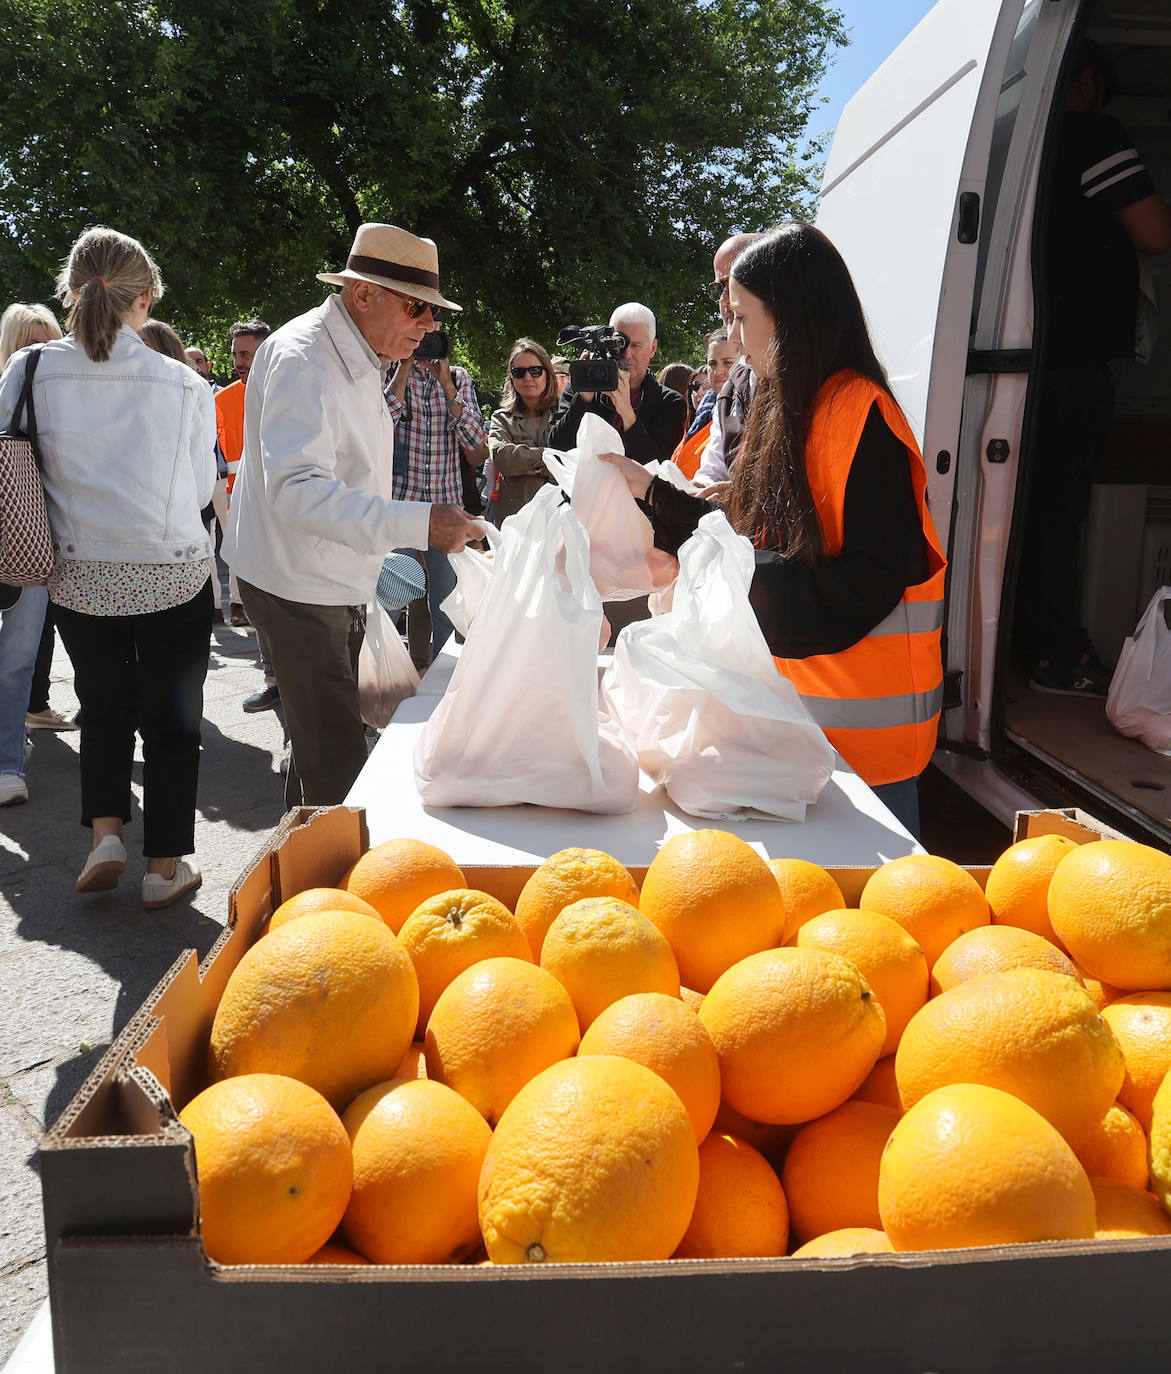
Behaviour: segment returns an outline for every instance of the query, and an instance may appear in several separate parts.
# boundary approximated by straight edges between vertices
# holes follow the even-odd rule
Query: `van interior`
[[[1112,668],[1154,592],[1171,582],[1171,255],[1146,260],[1146,279],[1163,326],[1148,362],[1124,361],[1113,364],[1116,389],[1114,420],[1108,446],[1095,474],[1090,511],[1083,530],[1080,596],[1082,619],[1102,660]],[[1108,813],[1124,829],[1171,843],[1171,759],[1117,733],[1107,719],[1103,701],[1042,694],[1029,689],[1027,674],[1011,662],[1007,633],[998,652],[998,722],[994,714],[994,756],[1023,776],[1035,779],[1039,768],[1059,795]],[[1090,4],[1082,32],[1102,45],[1117,66],[1118,88],[1106,111],[1124,123],[1160,194],[1171,198],[1171,7],[1166,0],[1099,0]],[[1011,579],[1006,577],[1005,620],[1011,613]],[[1019,490],[1014,526],[1023,505]]]

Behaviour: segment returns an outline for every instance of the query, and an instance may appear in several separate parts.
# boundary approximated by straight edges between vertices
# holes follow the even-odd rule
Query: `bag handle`
[[[31,347],[25,362],[23,382],[11,423],[11,432],[22,435],[29,440],[38,472],[42,471],[42,461],[38,443],[34,401],[32,392],[33,380],[44,344]],[[22,429],[22,415],[27,412],[27,426]]]

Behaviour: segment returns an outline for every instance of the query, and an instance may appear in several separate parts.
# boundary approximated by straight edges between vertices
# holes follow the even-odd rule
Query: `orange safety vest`
[[[857,643],[841,652],[798,659],[775,658],[779,670],[794,684],[805,705],[839,753],[870,786],[915,778],[926,766],[934,750],[943,693],[941,646],[946,561],[927,506],[927,474],[918,446],[902,412],[888,393],[855,372],[841,371],[826,382],[815,399],[806,439],[805,466],[828,557],[839,554],[843,545],[845,491],[853,459],[872,404],[876,403],[887,426],[908,450],[915,499],[929,551],[929,574],[923,582],[908,588],[896,608]]]
[[[711,420],[690,438],[685,437],[680,441],[670,460],[676,464],[688,479],[693,479],[700,467],[703,455],[711,436]]]
[[[214,394],[218,441],[227,465],[227,494],[230,498],[242,454],[244,431],[244,406],[245,384],[238,380]]]

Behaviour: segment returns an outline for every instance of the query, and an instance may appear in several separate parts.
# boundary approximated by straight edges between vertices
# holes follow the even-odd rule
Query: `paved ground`
[[[73,886],[89,846],[89,832],[79,825],[78,734],[37,731],[27,769],[30,803],[0,810],[0,960],[4,990],[0,1000],[0,1367],[45,1296],[46,1282],[36,1147],[46,1125],[55,1120],[112,1039],[178,955],[192,946],[205,955],[226,920],[228,889],[283,814],[283,780],[278,772],[285,734],[278,713],[244,714],[240,702],[261,686],[253,631],[216,625],[207,680],[195,850],[205,878],[201,889],[172,908],[148,914],[140,905],[141,823],[138,814],[126,832],[130,863],[118,889],[107,894],[78,895]],[[69,715],[77,708],[70,663],[58,640],[50,704]],[[142,795],[136,767],[136,805]]]

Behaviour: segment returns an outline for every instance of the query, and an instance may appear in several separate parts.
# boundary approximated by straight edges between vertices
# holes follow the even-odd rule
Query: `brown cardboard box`
[[[1114,1368],[1127,1359],[1143,1370],[1171,1367],[1171,1241],[1070,1243],[822,1261],[698,1261],[512,1269],[461,1267],[217,1267],[208,1261],[197,1232],[198,1203],[190,1138],[175,1113],[203,1085],[209,1026],[226,979],[282,897],[311,885],[333,885],[368,844],[363,814],[339,807],[290,814],[232,893],[229,927],[200,967],[193,954],[177,962],[112,1046],[41,1145],[41,1157],[56,1374],[191,1374],[348,1369],[422,1371],[754,1371],[945,1371],[949,1374]],[[1056,830],[1082,842],[1107,832],[1079,812],[1042,812],[1019,816],[1016,837]],[[511,902],[531,869],[466,869],[469,881]],[[855,901],[870,870],[835,870],[848,902]]]

